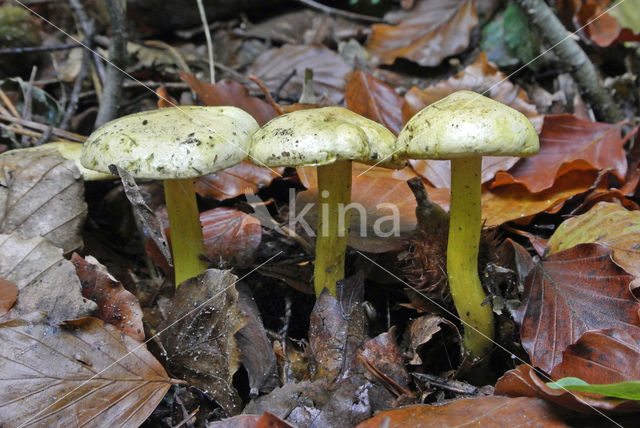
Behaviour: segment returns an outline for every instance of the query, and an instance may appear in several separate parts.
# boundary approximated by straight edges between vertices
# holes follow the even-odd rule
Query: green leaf
[[[521,61],[513,55],[507,45],[505,44],[503,26],[503,17],[501,14],[484,27],[482,31],[482,37],[480,44],[482,50],[486,52],[488,59],[499,67],[507,67],[516,65]]]
[[[573,377],[566,377],[553,382],[546,383],[549,387],[556,390],[563,389],[574,391],[593,393],[605,396],[630,400],[640,401],[640,381],[628,381],[610,384],[590,384],[581,379]]]
[[[616,18],[623,28],[627,28],[631,30],[635,33],[640,33],[640,0],[625,0],[618,2],[620,4],[615,6],[613,4],[609,14]]]
[[[529,67],[535,70],[538,66],[537,62],[528,63],[533,60],[539,55],[540,49],[540,42],[539,35],[530,24],[530,21],[517,4],[512,3],[505,9],[504,16],[503,29],[505,42],[510,51],[514,55]]]

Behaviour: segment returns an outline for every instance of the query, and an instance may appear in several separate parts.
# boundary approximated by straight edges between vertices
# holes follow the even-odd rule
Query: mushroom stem
[[[170,179],[164,180],[165,199],[169,219],[172,251],[176,287],[186,279],[199,275],[207,269],[207,264],[200,258],[204,251],[203,236],[199,216],[193,178],[184,179]]]
[[[336,297],[336,282],[344,278],[345,260],[349,222],[349,211],[345,209],[351,200],[351,161],[337,161],[331,164],[317,167],[317,171],[320,208],[317,227],[316,250],[314,273],[314,285],[316,296],[320,295],[325,286],[332,295]]]
[[[447,270],[450,289],[457,312],[464,325],[463,346],[467,355],[474,359],[486,355],[490,349],[494,335],[494,324],[491,304],[482,305],[486,298],[478,274],[478,255],[481,227],[481,173],[482,157],[451,159],[451,188],[450,221],[447,254]]]

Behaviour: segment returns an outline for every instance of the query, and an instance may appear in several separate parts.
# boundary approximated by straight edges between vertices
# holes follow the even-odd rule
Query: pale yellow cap
[[[471,91],[463,90],[454,93],[426,107],[411,118],[398,136],[397,145],[408,159],[448,159],[479,156],[519,156],[524,157],[536,154],[539,150],[539,141],[538,136],[531,122],[520,112],[506,105]]]

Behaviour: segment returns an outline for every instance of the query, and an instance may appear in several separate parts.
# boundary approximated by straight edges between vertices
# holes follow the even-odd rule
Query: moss
[[[31,14],[22,7],[14,6],[4,6],[0,8],[0,48],[15,48],[37,46],[41,45],[41,38],[38,24]],[[42,58],[42,54],[36,53],[30,53],[28,54],[14,54],[0,62],[0,77],[9,77],[19,75],[26,75],[30,72],[33,65],[37,65]]]

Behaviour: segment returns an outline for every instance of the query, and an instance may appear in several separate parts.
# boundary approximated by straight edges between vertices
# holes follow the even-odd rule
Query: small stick
[[[35,129],[44,132],[46,132],[50,127],[46,125],[36,122],[14,117],[0,114],[0,120],[18,124],[25,127]],[[57,128],[52,128],[52,134],[72,141],[79,142],[84,142],[87,138],[87,137],[67,131]]]
[[[206,14],[202,0],[196,0],[197,2],[199,12],[202,23],[207,45],[207,49],[209,61],[210,77],[210,81],[212,84],[215,83],[215,71],[213,51],[213,45],[210,32],[209,27],[207,20]]]
[[[0,98],[10,112],[12,116],[16,117],[17,118],[21,118],[22,116],[21,115],[15,107],[14,105],[6,94],[1,88],[0,91]]]
[[[0,55],[24,54],[25,53],[48,52],[56,51],[74,49],[72,48],[83,46],[79,43],[73,42],[75,43],[71,43],[49,46],[40,46],[20,47],[8,48],[0,49]]]
[[[367,15],[360,14],[330,7],[312,0],[295,0],[309,7],[331,15],[340,16],[349,19],[377,23],[382,23],[387,22],[383,19]]]
[[[28,83],[26,89],[23,94],[24,98],[22,117],[27,120],[32,120],[32,102],[33,84],[37,71],[37,66],[33,66]],[[23,147],[29,146],[29,136],[23,135],[21,139],[21,143]]]

